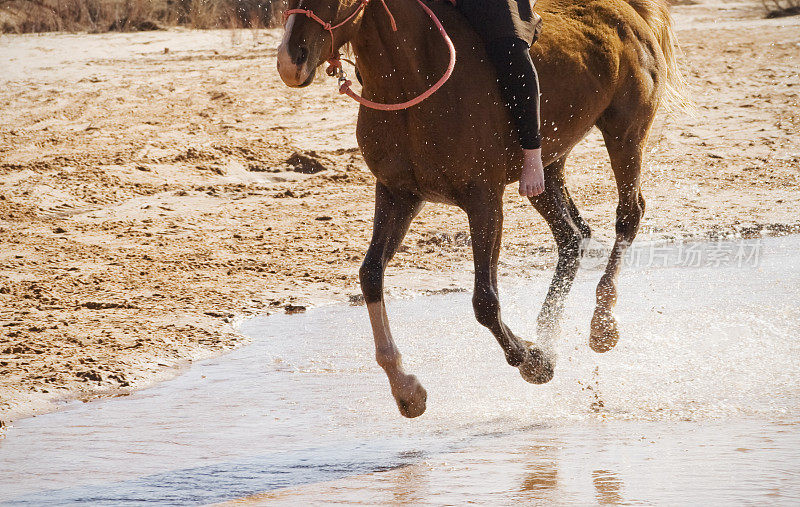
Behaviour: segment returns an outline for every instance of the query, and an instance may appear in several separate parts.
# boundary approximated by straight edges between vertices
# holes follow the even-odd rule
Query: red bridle
[[[365,9],[371,0],[361,0],[355,11],[342,21],[334,25],[321,19],[311,10],[298,8],[284,11],[284,25],[291,14],[303,14],[319,24],[330,33],[332,48],[332,57],[328,60],[329,66],[326,72],[331,76],[338,74],[340,87],[339,92],[347,95],[366,107],[379,110],[392,111],[406,109],[422,102],[434,93],[451,77],[456,61],[456,52],[453,44],[440,21],[429,7],[420,0],[416,0],[422,8],[429,16],[437,27],[445,42],[450,53],[450,60],[447,69],[442,77],[430,88],[418,96],[406,102],[391,104],[377,103],[361,97],[350,89],[352,82],[347,79],[342,68],[341,57],[335,46],[333,30],[339,28],[355,18],[358,13]],[[395,20],[385,1],[381,0],[390,22],[393,31],[397,31]],[[454,6],[457,0],[449,0]]]
[[[285,24],[291,14],[303,14],[320,24],[326,30],[331,34],[332,54],[336,54],[333,30],[339,28],[344,25],[352,19],[369,4],[371,0],[361,0],[356,9],[342,21],[334,26],[318,17],[314,12],[308,9],[304,9],[298,8],[285,11],[283,16]],[[381,1],[389,17],[393,31],[397,31],[397,29],[394,18],[384,0]]]

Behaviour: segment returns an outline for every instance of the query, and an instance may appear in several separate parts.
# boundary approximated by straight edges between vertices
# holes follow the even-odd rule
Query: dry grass
[[[181,25],[197,28],[224,28],[263,27],[272,25],[283,7],[283,0],[0,0],[0,32],[11,33],[58,31],[78,31],[101,32],[113,30],[122,31],[152,30],[170,26]]]

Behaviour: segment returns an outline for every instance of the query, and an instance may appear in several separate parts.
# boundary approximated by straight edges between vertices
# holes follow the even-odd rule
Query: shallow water
[[[375,365],[365,308],[345,306],[316,309],[302,315],[278,315],[248,320],[242,328],[255,342],[226,356],[194,365],[185,375],[130,396],[68,406],[64,411],[16,422],[0,445],[0,502],[43,505],[76,501],[112,504],[151,502],[196,504],[226,501],[293,503],[410,503],[459,504],[471,501],[507,504],[520,502],[601,503],[800,502],[800,340],[800,237],[760,240],[758,258],[738,265],[709,244],[700,267],[693,267],[677,248],[659,250],[655,265],[651,248],[649,262],[637,261],[622,273],[618,314],[622,338],[614,351],[598,356],[586,344],[598,271],[583,270],[569,300],[555,379],[544,387],[526,384],[506,362],[491,335],[474,321],[468,293],[390,301],[388,310],[407,370],[417,375],[428,390],[428,411],[420,418],[407,421],[398,415],[382,371]],[[518,335],[533,337],[534,319],[548,282],[544,275],[500,285],[505,319]]]

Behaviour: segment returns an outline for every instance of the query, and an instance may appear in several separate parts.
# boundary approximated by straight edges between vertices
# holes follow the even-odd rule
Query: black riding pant
[[[540,108],[538,77],[529,52],[529,45],[522,39],[515,37],[503,37],[486,41],[486,47],[489,58],[495,67],[499,84],[504,101],[509,109],[517,131],[521,145],[525,149],[541,148],[539,106]]]

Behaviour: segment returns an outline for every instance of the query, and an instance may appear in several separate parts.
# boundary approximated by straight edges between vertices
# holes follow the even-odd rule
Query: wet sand
[[[173,31],[125,34],[59,34],[0,36],[0,324],[0,422],[58,408],[61,400],[127,392],[173,375],[189,361],[210,357],[248,341],[231,326],[237,316],[293,311],[325,303],[358,300],[356,273],[371,230],[373,182],[355,146],[355,105],[337,94],[333,81],[323,79],[303,91],[285,89],[273,68],[279,31]],[[760,3],[706,1],[674,8],[691,98],[698,104],[697,117],[660,115],[651,137],[644,177],[644,191],[648,204],[640,241],[745,235],[757,237],[798,231],[800,211],[800,130],[798,60],[800,21],[797,17],[763,20]],[[443,206],[428,206],[414,225],[404,247],[390,267],[387,286],[394,295],[470,289],[471,255],[463,213]],[[610,241],[616,194],[601,138],[595,131],[572,155],[567,170],[571,190],[600,241]],[[532,277],[553,263],[553,244],[544,222],[511,189],[507,196],[501,276]]]
[[[756,259],[696,267],[686,266],[677,247],[662,250],[668,263],[632,266],[622,275],[619,313],[622,339],[614,351],[599,356],[588,349],[585,336],[599,270],[583,270],[568,304],[555,379],[543,386],[527,385],[507,363],[491,335],[471,318],[470,295],[463,293],[389,300],[388,309],[407,369],[418,376],[429,392],[428,412],[413,421],[399,417],[382,371],[372,360],[370,331],[362,307],[338,305],[313,309],[303,315],[274,315],[247,320],[240,330],[254,342],[225,356],[201,362],[180,377],[126,397],[71,404],[62,411],[16,422],[0,445],[0,504],[61,505],[76,501],[120,505],[135,503],[205,504],[219,502],[290,505],[411,503],[437,505],[473,502],[495,505],[526,503],[585,504],[793,504],[800,500],[800,390],[796,381],[800,372],[800,306],[800,236],[760,241]],[[517,334],[532,338],[531,303],[542,299],[548,282],[544,272],[530,279],[506,278],[501,285],[506,320]],[[740,242],[707,245],[710,253],[754,244]]]

